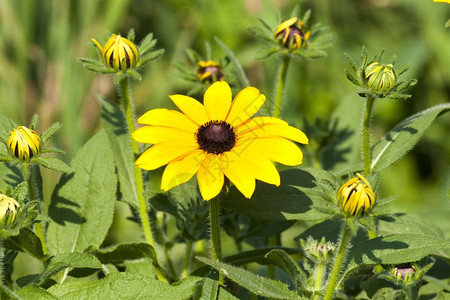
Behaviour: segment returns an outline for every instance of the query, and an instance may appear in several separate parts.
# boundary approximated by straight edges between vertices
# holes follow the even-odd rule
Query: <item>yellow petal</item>
[[[300,149],[292,142],[283,138],[262,138],[260,139],[247,139],[243,141],[238,141],[237,145],[241,147],[249,147],[244,151],[248,151],[252,153],[259,153],[265,156],[269,159],[273,161],[281,163],[285,165],[292,166],[298,165],[302,163],[303,155]]]
[[[190,138],[195,139],[195,135],[191,132],[172,127],[156,126],[143,126],[132,133],[132,138],[141,143],[154,144],[160,143],[168,140],[175,139],[181,139],[185,140]]]
[[[219,162],[222,170],[225,175],[236,187],[246,198],[251,198],[252,195],[255,189],[255,178],[252,174],[251,168],[250,170],[251,165],[246,163],[243,159],[234,152],[226,152],[219,156]]]
[[[206,156],[199,169],[197,175],[198,183],[201,194],[204,200],[209,200],[213,198],[218,195],[222,188],[224,183],[224,176],[218,161],[218,155],[211,154]]]
[[[195,133],[198,129],[198,125],[187,117],[187,116],[179,112],[174,110],[170,110],[163,108],[154,109],[147,112],[142,116],[138,119],[138,123],[148,125],[157,125],[169,127],[173,127],[188,131]]]
[[[161,189],[166,191],[176,186],[186,182],[192,178],[197,172],[206,156],[206,152],[202,150],[194,150],[181,158],[173,161],[168,164],[163,173],[161,181]]]
[[[247,87],[239,92],[236,96],[231,105],[231,108],[226,120],[230,124],[235,127],[243,123],[253,116],[261,107],[265,101],[265,95],[261,94],[259,90],[253,87]]]
[[[224,81],[217,81],[209,87],[206,91],[204,95],[204,106],[209,120],[215,120],[224,121],[229,111],[231,103],[232,95],[231,90],[228,84]]]
[[[275,124],[288,125],[288,123],[278,118],[264,116],[262,117],[258,117],[252,118],[241,124],[235,127],[235,131],[237,135],[239,135],[254,128],[270,124]]]
[[[170,98],[179,109],[189,118],[194,122],[195,122],[199,125],[203,125],[209,121],[204,106],[199,102],[195,99],[187,96],[181,95],[171,95]]]
[[[287,125],[279,124],[269,124],[256,127],[238,136],[239,139],[254,138],[279,137],[283,137],[301,143],[306,144],[308,143],[308,139],[304,133],[298,129]]]
[[[277,169],[272,162],[268,158],[261,154],[243,150],[241,153],[239,147],[235,147],[233,151],[237,151],[238,155],[242,155],[241,163],[246,164],[248,169],[251,170],[253,177],[264,182],[278,186],[280,185],[280,176]]]
[[[274,37],[276,37],[279,33],[285,29],[287,29],[291,26],[295,24],[297,22],[297,18],[295,17],[281,23],[276,29],[275,34],[274,32]],[[285,35],[288,36],[288,34]]]
[[[195,140],[171,140],[166,142],[154,145],[143,153],[136,161],[135,164],[139,167],[143,169],[149,170],[153,170],[158,168],[168,163],[173,160],[178,158],[194,150],[198,149],[198,146]]]

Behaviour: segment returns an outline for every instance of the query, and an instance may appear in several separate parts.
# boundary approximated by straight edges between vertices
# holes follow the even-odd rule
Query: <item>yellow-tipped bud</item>
[[[276,29],[274,34],[274,38],[278,39],[282,39],[285,48],[297,49],[306,47],[307,41],[311,35],[310,31],[305,32],[306,28],[302,21],[295,17],[281,23]]]
[[[122,37],[119,35],[113,34],[108,40],[104,46],[102,47],[99,42],[92,38],[92,40],[100,51],[102,58],[103,62],[108,66],[113,69],[122,70],[130,69],[135,66],[139,59],[139,53],[134,43],[127,39]]]
[[[392,64],[382,65],[377,62],[373,62],[366,67],[364,71],[365,73],[365,77],[367,84],[368,88],[373,92],[380,93],[385,93],[395,86],[397,79],[394,69]]]
[[[341,186],[337,193],[337,197],[344,213],[348,215],[354,216],[359,215],[363,215],[372,209],[375,203],[375,195],[369,182],[361,175],[357,173],[357,177],[352,178]]]
[[[198,68],[197,73],[198,77],[201,82],[209,81],[211,83],[225,79],[224,78],[224,77],[221,66],[220,64],[210,60],[208,61],[202,61],[198,62]]]
[[[3,229],[10,227],[14,222],[18,213],[21,210],[20,205],[17,201],[5,195],[1,194],[0,195],[0,228]]]
[[[20,126],[9,133],[9,138],[7,142],[8,151],[14,156],[19,159],[27,161],[34,157],[38,156],[41,151],[41,139],[39,135],[35,131],[24,126]]]

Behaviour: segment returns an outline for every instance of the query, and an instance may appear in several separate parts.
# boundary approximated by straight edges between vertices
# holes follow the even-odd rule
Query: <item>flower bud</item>
[[[211,83],[225,79],[224,78],[224,77],[221,66],[220,64],[210,60],[208,61],[202,61],[198,62],[198,68],[197,73],[198,77],[201,82],[209,81]]]
[[[94,39],[92,40],[100,51],[102,58],[103,62],[108,66],[113,69],[122,70],[130,69],[135,66],[139,59],[139,53],[134,43],[127,39],[122,37],[119,35],[113,34],[106,43],[103,47]]]
[[[341,186],[337,193],[337,197],[344,213],[348,215],[355,216],[359,214],[363,215],[372,209],[375,203],[375,195],[368,181],[361,175],[357,172],[357,176],[351,179]]]
[[[282,39],[284,47],[287,48],[297,49],[306,47],[307,41],[312,33],[309,31],[305,32],[305,26],[302,21],[295,17],[280,24],[276,29],[274,36],[277,39]]]
[[[367,83],[368,88],[373,92],[384,93],[388,92],[396,84],[397,78],[392,64],[381,65],[377,62],[373,62],[367,66],[364,70],[365,75],[365,79]]]
[[[1,194],[0,195],[0,228],[3,229],[10,227],[14,222],[16,218],[17,213],[21,211],[20,205],[17,201],[5,195]]]
[[[7,142],[8,151],[14,156],[19,159],[27,161],[28,160],[39,155],[41,151],[41,139],[39,135],[35,131],[24,126],[20,126],[9,133],[9,138]]]
[[[332,258],[335,248],[334,244],[330,242],[326,242],[324,237],[319,241],[316,240],[309,236],[306,241],[302,239],[300,240],[300,244],[303,249],[306,256],[312,260],[316,262],[325,262]]]

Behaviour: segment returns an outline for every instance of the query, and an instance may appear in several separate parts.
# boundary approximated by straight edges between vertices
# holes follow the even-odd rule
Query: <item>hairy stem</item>
[[[351,229],[345,221],[343,227],[341,234],[339,246],[337,252],[335,256],[333,268],[329,277],[326,291],[323,300],[329,300],[333,299],[333,296],[336,290],[337,285],[341,271],[342,266],[345,259],[346,254],[350,239],[351,239]]]
[[[220,218],[220,196],[214,198],[209,201],[210,223],[211,236],[211,240],[212,258],[215,260],[220,261],[222,258],[221,237]],[[219,272],[219,285],[223,285],[223,276],[222,272]]]
[[[278,75],[276,92],[274,105],[273,112],[272,116],[278,118],[280,115],[282,105],[282,101],[284,90],[287,72],[290,60],[290,58],[291,57],[287,56],[282,59],[281,64],[279,68]]]
[[[375,99],[376,98],[372,96],[368,96],[365,105],[363,120],[363,148],[364,170],[364,176],[366,176],[370,175],[371,171],[371,164],[370,141],[370,122],[373,106]]]
[[[138,199],[138,211],[144,233],[145,241],[156,250],[150,220],[148,214],[146,201],[143,195],[144,189],[142,173],[140,169],[134,164],[134,172],[136,184],[136,191]],[[122,103],[126,119],[128,129],[130,136],[135,131],[134,110],[130,87],[130,78],[125,78],[120,82],[119,91],[120,98]],[[133,160],[139,153],[139,147],[137,142],[131,138],[131,146],[134,157]],[[158,273],[158,278],[162,280],[167,281],[161,273]]]

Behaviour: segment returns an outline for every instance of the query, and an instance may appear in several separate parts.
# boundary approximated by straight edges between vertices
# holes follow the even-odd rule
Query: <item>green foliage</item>
[[[115,173],[113,155],[105,131],[101,130],[79,151],[71,163],[74,172],[62,176],[52,195],[52,200],[49,210],[49,217],[53,220],[48,224],[47,236],[50,252],[54,254],[77,251],[81,252],[90,247],[98,248],[102,243],[107,233],[112,221],[114,210],[117,179]],[[109,174],[106,178],[103,174]]]

